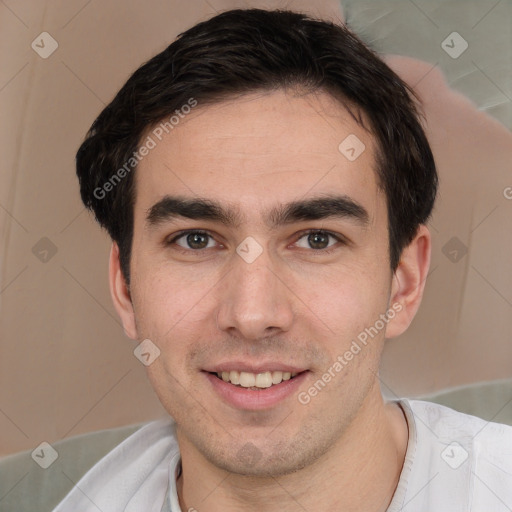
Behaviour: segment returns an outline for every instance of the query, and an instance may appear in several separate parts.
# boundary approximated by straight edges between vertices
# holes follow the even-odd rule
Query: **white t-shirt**
[[[510,512],[512,508],[512,426],[489,422],[476,417],[460,413],[441,405],[417,400],[401,399],[396,401],[404,411],[409,429],[409,438],[405,460],[398,485],[387,512]],[[182,512],[179,504],[176,487],[176,478],[181,468],[181,460],[175,434],[175,424],[170,418],[149,423],[127,438],[89,470],[53,512],[142,512]]]

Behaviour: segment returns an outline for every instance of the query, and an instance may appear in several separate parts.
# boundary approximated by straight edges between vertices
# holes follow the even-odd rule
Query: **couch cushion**
[[[492,422],[512,425],[512,379],[504,379],[495,381],[472,384],[455,388],[447,389],[437,393],[418,397],[416,399],[429,401],[443,405],[464,413],[479,417]]]
[[[58,453],[57,459],[46,470],[39,466],[31,456],[32,450],[7,456],[0,459],[0,511],[5,512],[49,512],[58,504],[74,485],[93,465],[122,441],[143,425],[139,424],[80,435],[50,444]]]

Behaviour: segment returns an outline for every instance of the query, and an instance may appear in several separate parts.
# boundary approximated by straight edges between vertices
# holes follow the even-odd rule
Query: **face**
[[[286,474],[312,463],[334,446],[361,411],[375,385],[385,331],[394,321],[382,322],[382,316],[391,308],[392,274],[389,265],[388,227],[385,194],[378,188],[374,168],[374,143],[370,134],[357,124],[341,105],[325,93],[297,96],[283,91],[248,95],[234,101],[203,107],[199,105],[151,150],[136,169],[136,197],[131,267],[132,330],[124,317],[126,333],[140,341],[149,338],[161,353],[147,369],[150,380],[167,412],[176,420],[181,452],[195,455],[216,466],[240,474]],[[356,159],[348,159],[338,146],[349,136],[356,136],[366,147]],[[216,209],[200,206],[186,210],[176,198],[190,201],[205,200]],[[353,344],[371,326],[374,330],[357,354]],[[322,197],[329,207],[322,211],[314,200]],[[224,372],[232,381],[226,382],[216,375]],[[351,360],[344,355],[353,348]]]

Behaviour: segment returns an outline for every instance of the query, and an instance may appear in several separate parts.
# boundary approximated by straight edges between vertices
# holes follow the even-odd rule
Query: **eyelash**
[[[330,236],[343,245],[347,245],[347,241],[341,236],[326,230],[312,229],[300,233],[300,235],[297,239],[297,241],[311,234],[322,234]],[[214,238],[212,234],[207,231],[201,230],[186,230],[179,233],[171,239],[164,242],[165,246],[175,245],[176,241],[190,234],[196,234],[205,235]],[[185,249],[177,245],[176,246],[176,250],[185,253],[198,253],[203,252],[208,249]],[[336,244],[326,249],[311,249],[311,251],[324,254],[329,254],[337,249]]]

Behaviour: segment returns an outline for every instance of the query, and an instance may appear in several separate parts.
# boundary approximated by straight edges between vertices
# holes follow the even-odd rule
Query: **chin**
[[[238,439],[234,443],[232,438],[223,440],[227,444],[206,445],[206,439],[195,439],[195,446],[211,464],[223,470],[241,476],[266,478],[284,476],[294,473],[313,464],[331,448],[333,439],[324,439],[316,433],[303,431],[292,436],[284,435],[285,439],[269,441],[269,437],[252,441],[248,440]]]

